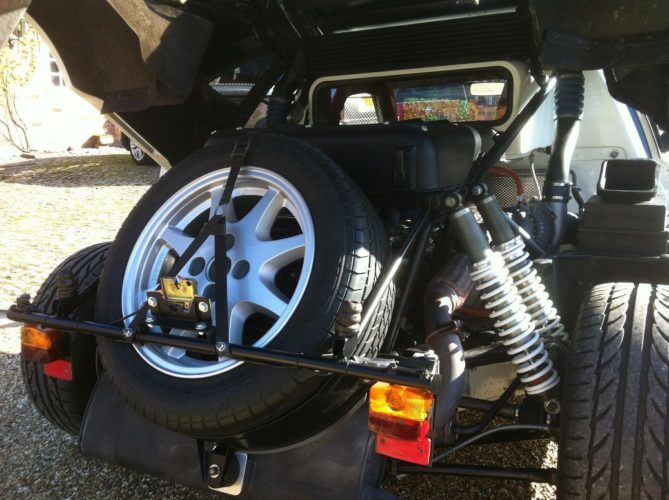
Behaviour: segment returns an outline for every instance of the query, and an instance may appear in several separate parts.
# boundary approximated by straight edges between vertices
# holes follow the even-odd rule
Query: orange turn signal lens
[[[393,385],[383,382],[376,382],[370,390],[370,412],[394,417],[416,421],[423,421],[427,419],[434,402],[434,395],[428,390],[398,385]]]
[[[24,325],[21,329],[21,336],[22,354],[24,358],[30,361],[42,363],[49,363],[65,355],[67,351],[66,346],[66,337],[64,332],[58,330],[42,328],[37,325]]]

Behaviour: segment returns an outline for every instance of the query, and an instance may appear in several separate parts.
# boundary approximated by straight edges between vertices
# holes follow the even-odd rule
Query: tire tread
[[[669,356],[669,286],[625,283],[608,283],[595,286],[583,303],[572,341],[571,355],[565,379],[559,453],[558,498],[666,498],[669,493],[667,486],[667,467],[669,463]]]
[[[65,381],[46,376],[43,370],[43,365],[26,360],[22,356],[21,361],[22,377],[29,396],[38,411],[52,423],[69,434],[77,435],[79,430],[94,381],[95,374],[88,369],[91,365],[90,360],[73,360],[74,374],[74,381]],[[78,282],[78,292],[82,292],[100,276],[111,243],[100,243],[84,249],[74,254],[57,266],[44,282],[36,294],[33,303],[41,313],[54,313],[57,289],[56,282],[59,272],[66,269],[72,271]],[[73,356],[94,356],[94,344],[92,349],[82,346],[80,341],[91,343],[89,339],[74,339],[71,335],[69,341]],[[85,310],[81,309],[72,315],[79,319],[93,319],[93,309]]]

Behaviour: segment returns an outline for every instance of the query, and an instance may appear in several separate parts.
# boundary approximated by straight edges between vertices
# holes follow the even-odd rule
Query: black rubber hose
[[[285,124],[290,111],[292,100],[293,83],[294,81],[290,74],[285,74],[276,85],[273,93],[269,100],[267,112],[267,126],[272,127]]]
[[[583,112],[585,95],[584,78],[583,73],[577,72],[575,73],[565,73],[558,75],[557,80],[554,99],[555,107],[555,117],[556,127],[546,175],[545,185],[558,184],[568,184],[570,180],[570,164],[575,148]]]
[[[463,305],[473,286],[467,267],[469,261],[463,254],[453,254],[428,285],[425,296],[424,309],[425,326],[427,332],[426,341],[434,350],[440,360],[439,369],[442,381],[442,386],[437,398],[435,410],[435,438],[437,442],[445,442],[450,435],[451,421],[456,412],[464,387],[466,365],[459,330],[453,322],[453,313]]]
[[[487,238],[479,226],[471,210],[465,206],[454,211],[449,217],[449,219],[452,225],[464,252],[472,264],[480,261],[487,257],[490,247]]]
[[[491,235],[493,244],[496,245],[501,245],[515,238],[515,234],[507,216],[496,198],[493,194],[489,194],[476,200],[476,204],[486,226]]]
[[[555,132],[543,190],[544,194],[544,204],[552,214],[553,220],[553,235],[547,246],[549,250],[555,250],[562,242],[566,233],[567,221],[567,206],[570,195],[570,165],[577,142],[584,105],[584,78],[582,72],[571,72],[558,75],[555,93]]]

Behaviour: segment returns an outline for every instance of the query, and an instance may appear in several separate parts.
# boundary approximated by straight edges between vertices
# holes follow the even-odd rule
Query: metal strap
[[[237,140],[230,156],[230,170],[216,214],[206,225],[205,229],[211,230],[215,240],[214,248],[215,258],[215,272],[216,324],[215,335],[210,338],[214,344],[229,341],[228,309],[227,302],[228,297],[227,284],[227,257],[225,208],[231,201],[233,190],[240,171],[244,163],[252,142],[255,135],[250,135]],[[218,216],[216,223],[212,221]]]

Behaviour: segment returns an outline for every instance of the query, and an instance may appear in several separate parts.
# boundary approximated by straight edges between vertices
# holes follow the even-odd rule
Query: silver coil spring
[[[535,324],[536,331],[545,342],[551,344],[561,343],[569,344],[569,336],[548,293],[531,261],[522,237],[518,236],[511,240],[494,248],[502,255],[510,276],[520,295],[530,317]]]
[[[542,340],[535,330],[535,326],[522,301],[505,266],[504,260],[498,252],[490,252],[488,257],[473,264],[470,269],[471,276],[486,308],[490,310],[490,317],[495,321],[494,325],[506,348],[527,393],[531,395],[542,394],[559,384],[559,378]]]

